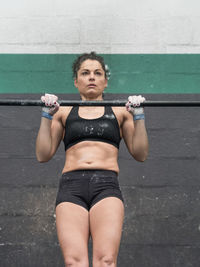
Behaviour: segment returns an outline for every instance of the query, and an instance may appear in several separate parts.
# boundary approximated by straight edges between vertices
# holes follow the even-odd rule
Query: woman
[[[148,153],[148,141],[144,119],[144,109],[139,104],[145,100],[142,96],[130,96],[125,107],[59,107],[57,96],[47,94],[41,98],[46,107],[43,108],[41,123],[36,143],[36,153],[38,161],[43,162],[49,161],[53,157],[62,139],[64,141],[66,153],[66,157],[56,201],[56,222],[58,238],[64,258],[65,266],[89,267],[88,252],[88,243],[90,235],[93,243],[93,267],[113,266],[117,266],[117,257],[120,243],[124,213],[124,209],[123,198],[119,187],[118,178],[119,169],[117,161],[120,139],[123,138],[130,153],[137,161],[144,161]],[[78,89],[82,100],[103,100],[103,92],[107,85],[108,81],[108,77],[106,67],[102,58],[93,52],[89,54],[84,54],[77,58],[73,65],[74,79],[74,84]]]

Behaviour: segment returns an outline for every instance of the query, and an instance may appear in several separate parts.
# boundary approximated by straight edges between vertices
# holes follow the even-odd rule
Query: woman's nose
[[[94,80],[95,78],[95,76],[93,72],[91,72],[89,78],[90,80]]]

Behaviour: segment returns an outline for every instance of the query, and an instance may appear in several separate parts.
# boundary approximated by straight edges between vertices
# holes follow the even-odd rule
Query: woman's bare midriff
[[[66,151],[66,157],[65,164],[63,169],[63,173],[65,172],[82,169],[97,169],[110,170],[114,171],[118,173],[119,172],[118,161],[117,162],[118,154],[118,149],[114,146],[108,143],[96,141],[82,141],[71,147]]]

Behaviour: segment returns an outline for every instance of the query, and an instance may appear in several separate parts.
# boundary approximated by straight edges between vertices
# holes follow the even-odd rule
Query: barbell
[[[59,100],[60,107],[61,106],[124,106],[127,102],[127,100],[110,100],[92,101],[72,100]],[[143,107],[200,107],[200,101],[187,101],[178,100],[174,101],[146,101],[140,105]],[[0,106],[44,106],[44,103],[40,100],[19,99],[0,99]]]

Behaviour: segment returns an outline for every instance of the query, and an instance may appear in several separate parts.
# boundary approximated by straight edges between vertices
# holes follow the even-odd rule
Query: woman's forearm
[[[36,156],[38,161],[41,162],[45,162],[49,160],[51,156],[52,141],[51,136],[51,125],[52,121],[46,118],[42,117],[41,120],[41,122],[38,134],[36,141]]]
[[[136,160],[141,162],[145,161],[148,155],[148,149],[149,147],[148,142],[148,138],[145,125],[145,121],[143,120],[135,120],[134,123],[135,127],[133,135],[133,143],[132,141],[133,147],[133,155]]]

